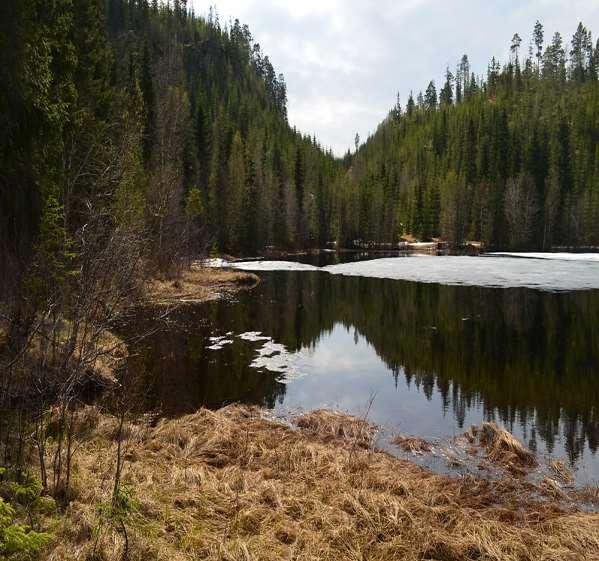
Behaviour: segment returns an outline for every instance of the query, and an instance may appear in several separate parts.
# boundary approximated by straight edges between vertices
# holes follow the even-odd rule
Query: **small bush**
[[[52,536],[46,533],[35,532],[24,526],[14,523],[14,519],[16,514],[14,509],[2,499],[0,497],[0,559],[5,559],[24,560],[35,559],[37,553],[47,544],[51,541]]]

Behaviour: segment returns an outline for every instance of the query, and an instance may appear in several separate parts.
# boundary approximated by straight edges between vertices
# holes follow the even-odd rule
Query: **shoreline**
[[[217,411],[202,410],[179,419],[163,419],[152,425],[138,421],[125,426],[123,484],[134,507],[127,519],[128,552],[132,559],[181,560],[188,559],[252,559],[270,561],[289,558],[338,560],[356,558],[401,560],[440,559],[470,560],[479,559],[535,561],[539,559],[581,559],[599,547],[599,513],[586,513],[549,496],[540,498],[538,489],[510,475],[496,481],[470,476],[457,478],[440,475],[371,447],[372,427],[362,420],[329,411],[317,411],[292,420],[290,426],[268,418],[264,410],[241,406],[230,406]],[[80,413],[80,426],[92,428],[82,436],[74,477],[75,496],[65,515],[56,524],[56,540],[46,556],[49,561],[86,559],[92,548],[105,559],[121,559],[125,545],[122,530],[106,527],[95,543],[98,505],[109,503],[117,446],[116,437],[118,420],[89,407]]]
[[[584,253],[599,253],[599,247],[562,247],[558,246],[545,250],[521,250],[515,251],[507,249],[486,248],[479,242],[471,242],[455,247],[451,247],[445,242],[405,242],[404,245],[391,244],[387,247],[381,246],[369,246],[354,248],[315,248],[295,250],[283,250],[273,249],[262,252],[260,256],[243,256],[223,255],[222,258],[229,262],[292,258],[299,257],[329,255],[360,254],[403,255],[416,254],[459,255],[481,255],[529,253],[570,253],[574,255]]]
[[[243,290],[250,290],[256,287],[260,282],[259,276],[249,272],[224,269],[219,269],[202,267],[199,263],[194,263],[189,270],[184,271],[179,278],[172,279],[150,278],[144,284],[144,294],[142,300],[143,306],[164,306],[182,304],[199,304],[219,299]]]

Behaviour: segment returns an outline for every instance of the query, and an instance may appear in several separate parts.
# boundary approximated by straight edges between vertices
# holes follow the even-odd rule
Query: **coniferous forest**
[[[510,47],[511,57],[503,66],[495,59],[491,60],[485,78],[473,74],[466,54],[454,70],[447,67],[445,82],[439,87],[431,81],[424,94],[410,94],[404,107],[398,102],[385,121],[351,161],[349,198],[361,209],[359,213],[349,212],[342,222],[349,230],[349,237],[394,241],[399,233],[408,232],[422,239],[439,237],[458,244],[466,240],[481,240],[486,247],[519,249],[530,248],[548,249],[557,246],[596,246],[599,242],[599,42],[594,45],[591,32],[581,23],[570,42],[557,33],[547,42],[543,25],[537,21],[527,55],[519,33],[514,35]]]
[[[447,68],[445,84],[430,83],[423,94],[410,93],[404,108],[400,100],[371,137],[353,154],[337,159],[316,140],[289,127],[286,85],[248,29],[237,21],[222,23],[214,11],[204,18],[195,16],[182,0],[167,4],[148,0],[39,0],[2,3],[2,41],[0,231],[7,270],[31,271],[33,261],[42,277],[59,274],[91,213],[110,221],[112,229],[127,227],[145,240],[141,252],[160,270],[176,269],[185,258],[212,248],[226,253],[255,254],[269,246],[284,249],[323,247],[329,241],[349,248],[357,241],[394,244],[407,234],[423,240],[441,238],[458,246],[466,240],[481,240],[486,247],[519,249],[599,245],[599,47],[582,23],[570,42],[557,33],[549,41],[540,22],[534,28],[528,53],[519,34],[513,36],[510,59],[503,65],[493,58],[484,77],[473,74],[466,54],[454,70]]]

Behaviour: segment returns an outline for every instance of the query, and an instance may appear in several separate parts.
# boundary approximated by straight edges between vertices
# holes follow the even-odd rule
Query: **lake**
[[[177,309],[162,330],[136,346],[130,364],[145,388],[145,408],[173,416],[195,411],[202,406],[214,408],[237,402],[263,406],[282,416],[299,411],[327,407],[366,417],[384,428],[385,434],[401,433],[446,441],[484,420],[497,420],[543,457],[564,458],[575,470],[580,483],[599,482],[599,262],[592,256],[540,258],[503,256],[483,257],[389,257],[355,262],[356,256],[349,254],[350,263],[313,261],[303,262],[250,262],[233,265],[238,268],[257,271],[263,282],[255,289],[225,300]]]

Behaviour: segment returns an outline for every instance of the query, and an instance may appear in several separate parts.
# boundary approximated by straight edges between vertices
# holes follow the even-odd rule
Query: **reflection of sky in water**
[[[362,417],[368,414],[368,420],[384,428],[387,432],[421,436],[427,439],[445,439],[462,434],[471,425],[485,421],[482,405],[471,402],[461,412],[461,426],[450,404],[444,404],[440,393],[436,387],[428,399],[421,387],[408,383],[402,371],[395,377],[364,337],[337,323],[332,331],[323,334],[315,346],[295,353],[283,352],[272,357],[273,371],[285,371],[285,363],[289,366],[289,376],[283,376],[287,386],[284,401],[275,408],[281,413],[328,408],[332,408]],[[508,427],[514,434],[536,449],[540,456],[566,458],[566,453],[563,440],[557,440],[551,454],[540,438],[531,443],[531,436],[535,433],[534,421],[521,422],[516,416],[514,424]],[[599,459],[587,450],[577,466],[577,480],[584,483],[599,479]],[[261,363],[261,369],[270,370],[268,360]],[[451,400],[459,400],[459,395],[452,394],[450,387]]]
[[[361,417],[368,411],[368,418],[375,423],[409,434],[417,434],[430,438],[449,436],[462,432],[450,412],[445,413],[441,397],[435,392],[430,400],[412,384],[410,388],[403,376],[395,378],[370,344],[361,336],[338,324],[330,333],[325,335],[310,352],[306,367],[310,370],[304,376],[291,378],[288,382],[283,408],[312,410],[321,407],[332,407]],[[482,420],[482,412],[469,410],[466,425],[478,423]],[[374,397],[371,408],[368,402]]]

